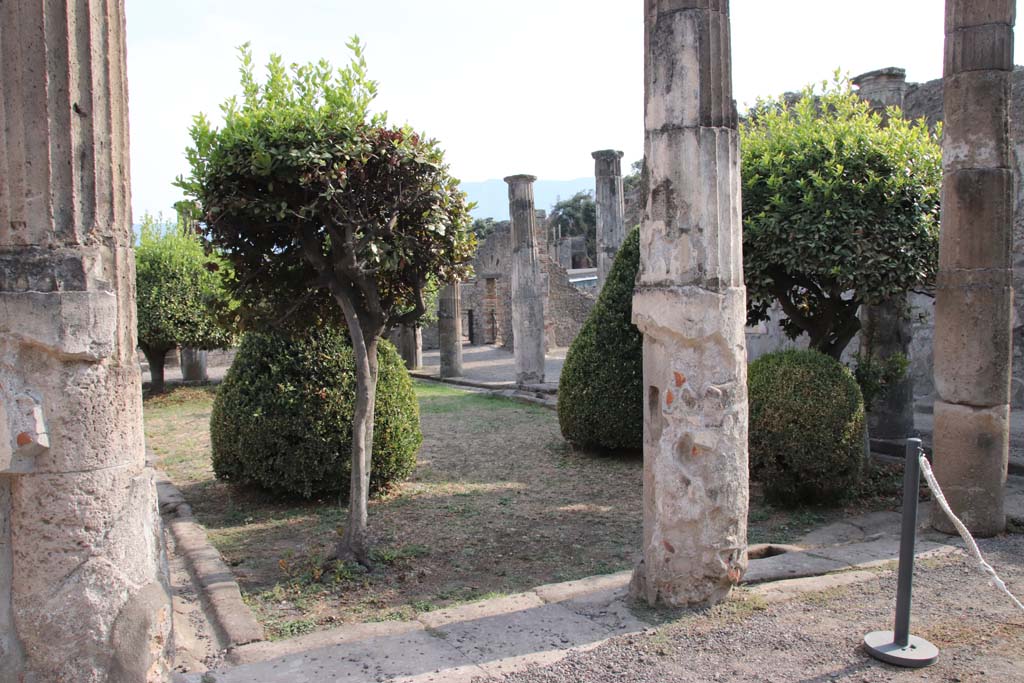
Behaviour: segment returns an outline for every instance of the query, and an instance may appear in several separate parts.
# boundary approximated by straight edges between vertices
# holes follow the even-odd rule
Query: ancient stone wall
[[[475,278],[463,284],[461,296],[467,333],[469,329],[469,312],[472,312],[472,338],[475,344],[496,344],[510,350],[514,347],[511,320],[511,294],[510,281],[511,255],[510,226],[501,226],[480,244],[474,264]],[[538,214],[538,239],[542,272],[546,276],[545,327],[549,346],[566,347],[576,337],[596,299],[590,294],[571,286],[566,269],[553,259],[548,249],[546,217]],[[437,334],[425,330],[424,344],[427,349],[427,334]]]
[[[476,344],[495,344],[510,349],[512,344],[510,275],[511,259],[510,226],[506,224],[498,228],[479,245],[474,265],[475,279],[467,282],[462,289],[463,309],[472,312],[472,338]]]
[[[578,334],[596,300],[591,294],[584,292],[570,284],[567,271],[558,264],[549,260],[545,265],[548,282],[548,297],[545,315],[553,346],[560,347],[568,347]]]

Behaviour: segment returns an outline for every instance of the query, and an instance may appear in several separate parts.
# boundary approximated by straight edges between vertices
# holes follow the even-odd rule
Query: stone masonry
[[[1013,198],[1014,176],[1010,149],[1008,120],[1013,50],[1014,0],[947,0],[944,79],[943,187],[939,269],[936,290],[935,384],[938,397],[935,403],[934,455],[936,475],[953,509],[975,535],[992,537],[1005,529],[1004,497],[1008,463],[1011,357]],[[954,527],[939,510],[933,510],[932,525],[949,533]]]
[[[724,598],[742,577],[747,565],[746,524],[748,504],[745,294],[742,267],[739,139],[731,85],[730,28],[727,4],[716,0],[645,0],[645,184],[648,194],[641,225],[640,264],[632,318],[644,335],[644,523],[641,562],[635,570],[631,592],[653,604],[684,605],[710,604]]]
[[[516,175],[505,178],[509,188],[512,247],[511,282],[512,316],[516,378],[517,384],[539,384],[544,382],[545,354],[546,349],[543,289],[539,250],[537,243],[536,212],[534,207],[533,186],[536,177],[528,175]]]
[[[595,163],[595,183],[597,263],[598,291],[602,288],[619,249],[625,238],[624,214],[625,210],[621,159],[624,152],[613,150],[603,150],[592,153]]]
[[[515,347],[511,318],[511,280],[512,246],[510,225],[500,226],[479,245],[473,264],[475,278],[460,285],[462,308],[467,332],[474,344],[495,344],[511,350]],[[544,211],[536,211],[539,264],[544,276],[543,289],[546,347],[567,347],[575,339],[595,302],[594,296],[577,288],[570,283],[567,271],[557,260],[557,256],[549,246],[546,239],[546,216]]]
[[[144,457],[140,371],[136,356],[135,280],[131,226],[123,0],[72,4],[40,0],[0,3],[0,243],[0,680],[32,682],[129,683],[165,681],[168,675],[171,615],[154,481]]]

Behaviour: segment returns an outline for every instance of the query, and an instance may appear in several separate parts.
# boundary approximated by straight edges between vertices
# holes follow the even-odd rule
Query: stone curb
[[[159,505],[166,526],[174,538],[175,544],[198,588],[207,617],[213,629],[218,651],[264,640],[266,633],[242,599],[239,587],[232,573],[222,560],[218,551],[209,543],[205,529],[193,519],[191,509],[181,492],[167,477],[164,473],[157,470],[156,475]]]
[[[458,377],[442,378],[438,376],[420,371],[409,371],[410,376],[414,378],[455,385],[493,391],[510,390],[515,389],[515,382],[490,382],[470,380],[462,377]]]
[[[750,586],[758,584],[826,575],[853,570],[865,570],[887,565],[898,560],[899,537],[887,537],[872,541],[790,552],[761,559],[750,560],[748,568],[741,585]],[[918,539],[915,555],[917,559],[941,556],[960,551],[959,547],[950,543],[942,543]]]
[[[869,571],[848,571],[794,579],[779,580],[750,586],[740,595],[741,599],[745,599],[749,596],[756,596],[771,604],[788,601],[809,593],[821,592],[829,589],[879,580],[879,574]]]

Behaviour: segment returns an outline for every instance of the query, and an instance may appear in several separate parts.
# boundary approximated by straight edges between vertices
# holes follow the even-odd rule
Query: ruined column
[[[624,194],[621,161],[624,152],[613,150],[603,150],[592,152],[595,163],[596,230],[598,291],[600,291],[611,268],[618,250],[625,238],[624,213]]]
[[[631,591],[649,602],[676,606],[707,604],[724,599],[746,570],[746,521],[748,505],[745,292],[743,277],[737,118],[731,92],[730,31],[727,4],[712,0],[645,0],[645,152],[648,194],[643,214],[640,243],[641,260],[632,318],[644,335],[644,522],[642,559],[634,573]]]
[[[463,372],[462,343],[462,329],[461,296],[460,285],[457,281],[444,286],[440,293],[438,315],[440,358],[440,377],[444,378],[461,376]]]
[[[862,331],[861,336],[861,351],[880,362],[899,353],[908,358],[913,337],[910,308],[907,294],[903,293],[886,302],[874,306],[866,305],[861,312]],[[905,449],[905,441],[914,431],[914,391],[913,380],[908,370],[907,375],[900,381],[890,386],[884,396],[876,399],[868,415],[868,428],[873,447],[881,451],[903,456]],[[857,94],[871,104],[872,108],[883,114],[888,107],[894,106],[902,108],[907,88],[905,69],[889,67],[856,76],[852,81],[859,89]]]
[[[1008,140],[1008,118],[1015,9],[1015,0],[947,0],[944,73],[943,186],[939,268],[937,283],[934,375],[938,399],[935,403],[934,464],[936,475],[953,509],[975,535],[992,536],[1005,529],[1004,494],[1008,465],[1012,303],[1011,258],[1014,178]],[[933,508],[932,524],[947,533],[953,528],[940,510]]]
[[[422,331],[418,324],[400,324],[395,332],[397,349],[407,369],[411,371],[416,370],[422,367]]]
[[[153,473],[145,467],[140,376],[136,343],[123,1],[104,3],[0,2],[0,197],[0,531],[0,679],[7,681],[72,681],[84,683],[167,680],[171,614]]]
[[[509,187],[512,252],[511,283],[513,343],[516,371],[516,382],[521,385],[543,383],[545,370],[545,330],[543,287],[541,275],[536,224],[537,214],[534,208],[533,184],[537,177],[529,175],[515,175],[504,178]]]

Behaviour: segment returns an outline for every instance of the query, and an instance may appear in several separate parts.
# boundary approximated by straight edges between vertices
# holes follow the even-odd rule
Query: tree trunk
[[[148,363],[151,381],[151,393],[162,393],[165,389],[165,372],[164,374],[166,352],[171,349],[154,349],[143,346],[142,349]]]
[[[356,376],[356,393],[353,419],[349,511],[345,531],[336,548],[336,559],[352,559],[366,566],[370,566],[368,530],[368,501],[374,429],[373,424],[378,368],[377,351],[379,330],[365,330],[357,315],[352,302],[342,295],[336,295],[345,315],[353,347]]]

